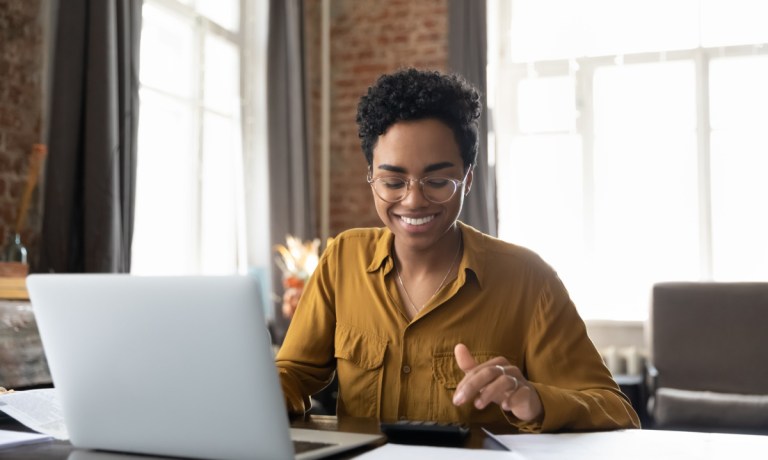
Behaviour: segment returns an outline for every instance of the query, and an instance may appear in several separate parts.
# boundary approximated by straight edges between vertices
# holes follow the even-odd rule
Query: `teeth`
[[[434,216],[428,216],[421,218],[409,218],[401,215],[401,219],[406,223],[410,225],[418,226],[419,225],[423,225],[429,222],[434,219]]]

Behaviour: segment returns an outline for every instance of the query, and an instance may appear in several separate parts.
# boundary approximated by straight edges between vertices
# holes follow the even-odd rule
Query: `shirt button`
[[[403,373],[407,374],[411,372],[411,368],[408,365],[404,365],[402,368]]]

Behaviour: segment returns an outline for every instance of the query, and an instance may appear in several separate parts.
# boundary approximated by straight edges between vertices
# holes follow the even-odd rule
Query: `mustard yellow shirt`
[[[322,389],[337,371],[339,386],[337,414],[393,420],[400,418],[449,422],[509,422],[523,431],[589,430],[640,427],[637,415],[612,378],[587,334],[585,327],[557,274],[532,251],[491,237],[459,222],[463,237],[464,250],[457,277],[440,290],[414,319],[409,322],[395,284],[392,253],[393,235],[387,228],[349,230],[337,236],[321,256],[320,264],[307,284],[276,361],[290,412],[302,413],[310,408],[309,396]],[[457,407],[451,402],[455,388],[464,375],[456,363],[453,352],[455,344],[464,342],[479,362],[501,355],[519,368],[539,393],[544,409],[543,421],[532,423],[520,422],[493,403],[481,411],[469,403]]]

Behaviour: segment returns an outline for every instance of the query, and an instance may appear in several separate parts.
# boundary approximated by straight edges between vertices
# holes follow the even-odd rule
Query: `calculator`
[[[463,444],[469,432],[469,426],[459,423],[446,423],[430,421],[400,420],[400,421],[388,423],[383,421],[380,425],[380,429],[387,437],[389,442],[403,444],[435,445],[442,446],[459,446]]]

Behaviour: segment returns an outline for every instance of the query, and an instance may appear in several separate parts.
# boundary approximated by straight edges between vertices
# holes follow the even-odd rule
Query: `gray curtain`
[[[57,9],[50,127],[48,143],[49,153],[46,169],[45,197],[40,265],[35,271],[48,272],[129,272],[133,228],[138,108],[138,73],[142,2],[134,0],[67,0]]]
[[[309,138],[306,124],[307,103],[305,79],[303,36],[303,0],[270,0],[267,76],[268,110],[270,201],[270,229],[272,244],[285,243],[285,234],[291,234],[306,240],[317,236],[315,228],[315,215],[312,204],[313,176],[308,151]],[[276,305],[275,317],[278,329],[284,329],[286,325],[278,305]],[[280,273],[276,273],[273,282],[274,292],[282,293]],[[280,335],[281,330],[273,331]]]
[[[487,35],[486,4],[485,0],[448,0],[449,28],[449,67],[450,71],[460,74],[479,89],[482,93],[483,113],[480,122],[480,133],[478,163],[474,173],[474,180],[471,193],[465,203],[460,219],[470,225],[493,236],[497,236],[497,217],[495,172],[488,162],[488,147],[487,143],[488,125],[488,117],[486,93]]]

